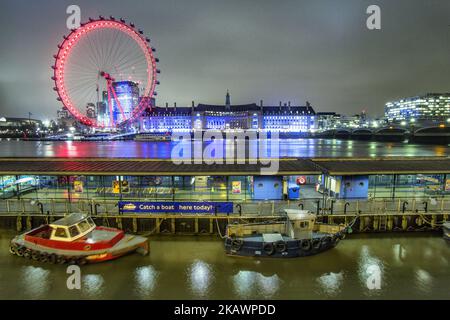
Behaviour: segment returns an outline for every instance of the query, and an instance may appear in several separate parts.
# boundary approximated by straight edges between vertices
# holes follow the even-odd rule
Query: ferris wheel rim
[[[142,30],[136,31],[134,24],[127,25],[123,19],[117,20],[113,19],[109,20],[104,18],[96,20],[90,18],[88,22],[81,24],[79,28],[73,29],[71,31],[58,46],[58,53],[54,56],[55,62],[53,66],[54,74],[52,78],[56,84],[54,88],[58,95],[58,99],[76,119],[85,125],[92,127],[105,128],[105,126],[98,123],[97,119],[92,119],[81,113],[79,108],[73,104],[67,91],[65,80],[65,66],[72,50],[76,45],[80,41],[87,35],[96,30],[107,29],[115,29],[121,31],[133,39],[141,49],[145,57],[147,65],[147,81],[142,98],[138,105],[132,109],[132,113],[130,117],[116,124],[117,127],[138,117],[146,107],[143,101],[147,100],[155,95],[155,88],[158,82],[157,77],[158,71],[156,67],[157,60],[154,56],[152,47],[148,45],[149,40],[143,34]]]

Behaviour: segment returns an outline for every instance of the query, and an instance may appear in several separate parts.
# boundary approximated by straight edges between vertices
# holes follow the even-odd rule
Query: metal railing
[[[442,198],[438,199],[428,198],[401,198],[397,199],[385,198],[379,198],[364,200],[338,200],[331,198],[326,199],[322,198],[312,198],[310,199],[277,201],[233,201],[233,215],[273,215],[284,214],[284,209],[303,209],[321,215],[386,214],[410,214],[421,213],[448,214],[450,211],[450,198]],[[14,199],[0,200],[0,214],[43,214],[58,215],[67,214],[73,212],[82,212],[94,215],[108,214],[109,215],[120,214],[117,200],[95,200],[79,199],[70,201],[66,199],[47,199],[38,200],[28,199]]]

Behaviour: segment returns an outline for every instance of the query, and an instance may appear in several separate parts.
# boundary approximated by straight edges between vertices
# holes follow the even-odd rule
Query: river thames
[[[224,254],[223,244],[218,237],[178,237],[168,236],[150,237],[150,255],[145,257],[135,254],[114,261],[81,267],[82,279],[81,290],[69,290],[66,285],[67,276],[66,271],[67,266],[44,264],[13,256],[8,253],[9,240],[15,235],[10,231],[1,231],[0,236],[0,299],[450,299],[450,247],[439,234],[350,235],[334,249],[315,256],[292,259],[254,259],[229,257]],[[375,268],[381,271],[380,289],[369,289],[367,285],[368,273]]]
[[[142,158],[153,158],[170,159],[173,148],[177,142],[148,142],[126,141],[101,141],[97,142],[87,141],[13,141],[1,140],[0,145],[0,157],[75,157]],[[402,156],[414,157],[421,156],[450,156],[450,146],[411,144],[396,142],[359,141],[330,139],[287,139],[279,141],[279,156],[284,157],[369,157]]]

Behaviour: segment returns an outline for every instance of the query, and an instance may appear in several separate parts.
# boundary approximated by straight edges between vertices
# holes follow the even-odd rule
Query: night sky
[[[303,105],[307,100],[319,111],[334,111],[350,115],[364,110],[373,115],[382,115],[385,102],[397,98],[431,92],[450,92],[450,1],[446,0],[350,0],[346,1],[328,0],[287,0],[283,1],[267,0],[166,0],[47,1],[1,0],[0,8],[0,116],[27,117],[30,110],[37,119],[56,117],[56,110],[62,106],[56,100],[51,79],[53,58],[63,34],[67,34],[66,23],[66,7],[72,3],[81,6],[82,21],[99,15],[121,17],[133,22],[149,36],[157,50],[156,55],[161,60],[157,104],[162,105],[166,102],[190,106],[192,99],[197,103],[224,104],[225,91],[229,88],[233,105],[256,102],[263,98],[265,104],[277,105],[280,101]],[[374,3],[381,7],[382,30],[371,31],[366,28],[366,7]]]

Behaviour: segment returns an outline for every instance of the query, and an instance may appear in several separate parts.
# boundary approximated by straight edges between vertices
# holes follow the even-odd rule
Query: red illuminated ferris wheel
[[[156,76],[159,71],[156,67],[158,60],[154,55],[155,49],[150,46],[150,40],[144,36],[143,31],[135,28],[133,23],[127,24],[124,19],[117,20],[113,17],[106,19],[101,15],[98,19],[89,18],[89,22],[81,24],[79,28],[72,30],[58,46],[58,53],[54,55],[55,63],[52,67],[54,71],[53,79],[55,83],[54,90],[58,93],[58,98],[73,116],[85,125],[100,128],[116,128],[138,117],[144,109],[148,107],[152,97],[156,95],[155,86],[159,83]]]

